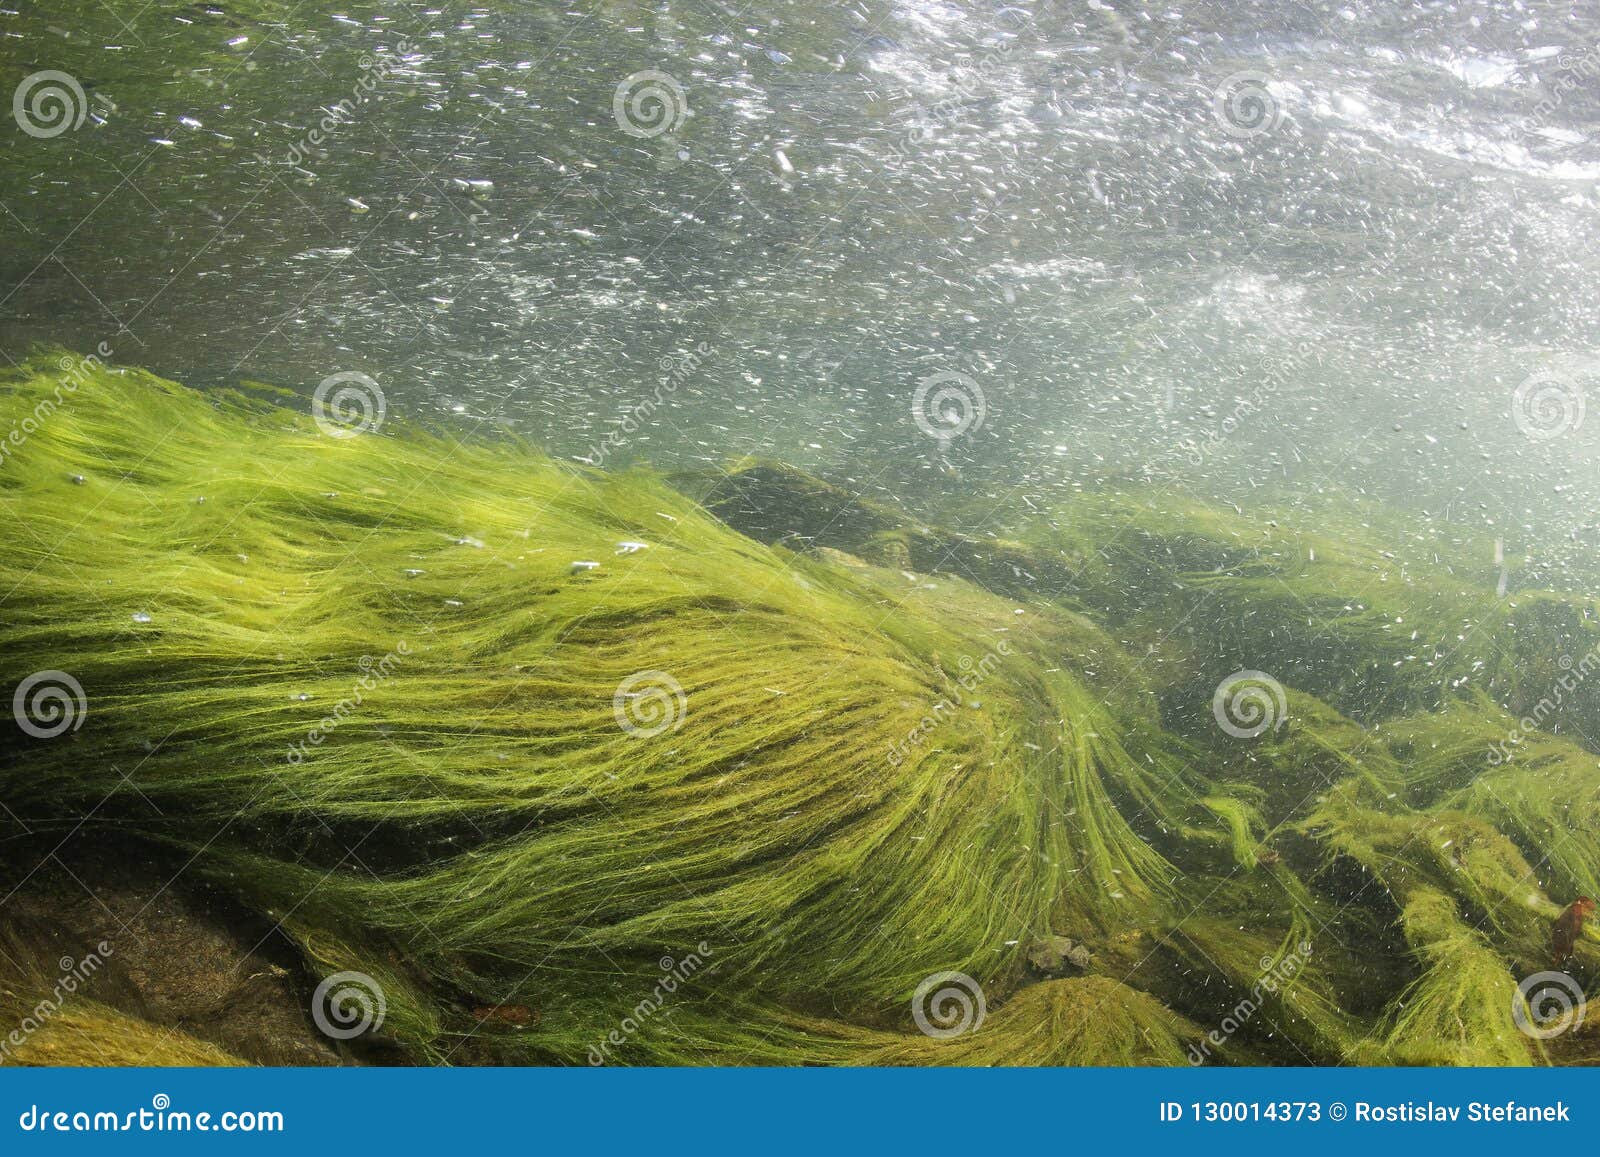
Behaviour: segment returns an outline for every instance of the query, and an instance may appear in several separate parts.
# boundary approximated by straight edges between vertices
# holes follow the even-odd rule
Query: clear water
[[[770,455],[918,506],[954,487],[995,493],[997,504],[1144,475],[1229,501],[1261,488],[1357,487],[1478,528],[1491,524],[1563,584],[1597,544],[1597,421],[1566,429],[1600,351],[1596,266],[1600,13],[1567,3],[1485,0],[1446,4],[808,2],[471,5],[53,2],[0,11],[0,55],[8,79],[49,67],[81,80],[83,125],[44,140],[10,131],[0,163],[0,335],[12,355],[34,340],[113,346],[116,356],[200,385],[251,378],[306,391],[334,372],[370,374],[396,413],[522,433],[564,455],[701,468],[741,453]],[[919,383],[938,373],[984,399],[982,426],[932,438],[913,419]],[[1530,436],[1515,419],[1518,386],[1536,377],[1547,426]],[[664,405],[640,408],[670,376]]]

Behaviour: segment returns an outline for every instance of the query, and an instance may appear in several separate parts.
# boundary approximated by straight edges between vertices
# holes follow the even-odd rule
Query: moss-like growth
[[[4,782],[8,801],[42,815],[101,805],[128,832],[183,847],[200,873],[283,925],[317,972],[362,971],[387,995],[384,1037],[419,1060],[448,1060],[467,1032],[505,1058],[580,1062],[660,979],[659,959],[694,952],[708,963],[686,996],[794,1016],[816,1010],[864,1025],[902,1026],[907,996],[927,974],[950,969],[987,977],[998,1001],[1024,971],[1025,946],[1062,924],[1111,931],[1147,922],[1177,873],[1149,843],[1163,818],[1152,805],[1127,819],[1115,799],[1162,800],[1165,766],[1134,758],[1102,696],[1057,660],[1093,632],[1046,607],[1026,612],[954,578],[918,585],[756,545],[645,475],[611,476],[561,467],[522,447],[465,447],[426,435],[336,437],[290,412],[241,396],[202,396],[142,374],[96,370],[24,447],[0,482],[0,505],[30,532],[0,557],[0,672],[9,686],[43,670],[65,671],[85,689],[83,726],[58,740],[17,739]],[[7,383],[6,410],[24,412],[53,382],[37,370]],[[706,1029],[703,1060],[736,1060],[747,1028],[729,1021],[724,1042]]]
[[[1595,757],[1561,736],[1591,708],[1577,691],[1524,728],[1495,704],[1537,704],[1551,646],[1589,646],[1583,601],[1534,591],[1501,600],[1473,542],[1356,507],[1321,511],[1315,529],[1141,495],[1098,495],[981,538],[926,525],[770,463],[748,464],[691,496],[649,474],[583,471],[506,441],[487,446],[393,426],[380,435],[323,428],[267,392],[199,394],[145,374],[78,365],[69,391],[53,358],[0,381],[0,425],[29,425],[0,466],[0,507],[19,530],[0,552],[0,686],[57,686],[67,712],[5,736],[0,793],[28,823],[11,846],[58,838],[90,811],[130,843],[160,846],[290,940],[308,984],[352,972],[383,995],[383,1019],[351,1055],[429,1063],[1173,1064],[1208,1061],[1492,1063],[1548,1059],[1515,1031],[1506,985],[1546,964],[1549,921],[1575,890],[1597,891]],[[1253,738],[1215,727],[1212,690],[1235,670],[1265,671],[1282,686],[1281,717]],[[85,1006],[32,1047],[126,1059],[140,1030],[136,1011]],[[983,991],[986,1023],[946,1040],[924,1030],[912,1005],[928,977],[960,973]],[[1070,979],[1040,971],[1029,950],[1058,936],[1083,946]],[[1485,763],[1494,734],[1520,730],[1513,759]],[[225,1062],[230,1052],[178,1040],[171,1056]]]
[[[82,1001],[44,1023],[11,1056],[10,1063],[26,1066],[114,1067],[127,1066],[190,1067],[228,1067],[241,1065],[245,1062],[215,1046],[180,1031],[154,1025],[89,1001]],[[29,1018],[25,1012],[19,1022],[26,1024]]]
[[[948,1042],[917,1036],[886,1045],[871,1057],[872,1063],[899,1064],[1122,1066],[1177,1065],[1187,1063],[1189,1050],[1201,1036],[1200,1028],[1168,1010],[1158,1001],[1107,976],[1043,982],[1023,989],[976,1031]]]
[[[1425,971],[1415,984],[1397,999],[1384,1040],[1385,1052],[1375,1054],[1396,1063],[1412,1065],[1523,1066],[1540,1054],[1534,1042],[1515,1027],[1515,1019],[1508,1014],[1518,1000],[1517,980],[1479,934],[1462,922],[1450,897],[1429,887],[1415,888],[1402,913],[1402,922]]]

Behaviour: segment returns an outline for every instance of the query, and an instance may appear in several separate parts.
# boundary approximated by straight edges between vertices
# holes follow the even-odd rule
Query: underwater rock
[[[0,1040],[0,1063],[71,1065],[327,1065],[339,1063],[337,1053],[313,1031],[306,1014],[308,986],[293,967],[293,953],[268,923],[184,878],[183,860],[98,835],[51,841],[72,868],[56,867],[53,859],[26,881],[6,879],[11,896],[0,908],[0,1016],[23,1030],[23,1041]]]
[[[727,473],[703,499],[703,505],[728,525],[753,538],[769,544],[793,539],[809,545],[831,546],[853,552],[874,535],[899,529],[907,522],[902,515],[796,469],[764,461]]]
[[[839,550],[889,569],[956,574],[994,593],[1015,597],[1033,595],[1068,595],[1076,589],[1074,565],[1065,553],[998,538],[977,538],[917,522],[908,515],[887,505],[868,500],[793,468],[764,462],[731,470],[710,487],[703,500],[708,509],[733,528],[763,543]],[[689,494],[697,492],[691,480],[679,479]]]
[[[817,547],[814,553],[818,557],[850,569],[866,569],[872,564],[855,555],[830,547]]]
[[[1030,947],[1028,958],[1030,963],[1039,970],[1048,974],[1059,974],[1070,970],[1087,971],[1093,966],[1093,956],[1086,947],[1065,936],[1052,936]]]

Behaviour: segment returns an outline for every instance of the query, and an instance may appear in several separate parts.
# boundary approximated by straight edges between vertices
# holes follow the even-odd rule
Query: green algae
[[[711,482],[566,467],[523,444],[389,426],[381,436],[324,429],[268,390],[197,393],[143,373],[94,366],[0,466],[0,502],[19,530],[0,557],[0,674],[13,686],[39,671],[65,671],[84,688],[82,726],[57,739],[6,738],[5,799],[42,840],[93,812],[125,838],[179,850],[196,874],[283,929],[299,949],[307,981],[358,972],[384,993],[380,1043],[412,1062],[953,1064],[1520,1063],[1542,1059],[1510,1021],[1517,977],[1544,966],[1549,920],[1578,889],[1595,892],[1596,757],[1551,730],[1523,729],[1512,760],[1488,761],[1524,703],[1539,703],[1551,636],[1573,653],[1589,643],[1587,608],[1572,596],[1527,591],[1502,601],[1476,542],[1330,505],[1313,532],[1223,509],[1102,494],[984,540],[941,529],[764,462]],[[1278,674],[1285,718],[1242,740],[1209,725],[1216,680],[1244,667]],[[969,977],[988,1001],[984,1023],[949,1040],[918,1030],[918,986],[942,973]],[[0,419],[7,427],[58,394],[63,372],[50,356],[0,384]],[[1029,949],[1062,934],[1091,949],[1090,975],[1042,976]],[[1540,726],[1589,719],[1589,699],[1576,694]]]
[[[952,969],[1015,985],[1026,946],[1064,919],[1108,927],[1139,918],[1174,873],[1113,805],[1108,791],[1152,774],[1115,743],[1112,719],[1071,673],[1040,661],[1083,629],[1041,607],[1028,615],[956,579],[885,598],[884,582],[750,542],[651,478],[565,469],[520,446],[461,446],[434,435],[331,437],[297,414],[239,395],[199,395],[141,374],[101,370],[18,454],[0,496],[29,531],[4,557],[6,678],[67,668],[87,691],[86,723],[68,742],[27,744],[8,796],[38,813],[105,804],[126,831],[193,850],[194,868],[285,926],[317,973],[357,969],[379,980],[389,1001],[385,1031],[419,1059],[445,1060],[472,1007],[517,1004],[540,1010],[537,1032],[502,1034],[505,1056],[579,1061],[651,980],[660,958],[706,943],[716,989],[753,1006],[825,1011],[867,1024],[903,1024],[909,994],[927,974]],[[619,725],[634,705],[617,690],[642,671],[668,719],[658,735]],[[7,404],[21,406],[50,380],[40,373],[11,382]]]
[[[1483,936],[1462,921],[1448,895],[1423,886],[1413,891],[1400,917],[1424,970],[1413,986],[1398,998],[1386,1028],[1382,1055],[1396,1063],[1415,1065],[1521,1066],[1530,1064],[1538,1051],[1535,1043],[1518,1031],[1506,1012],[1518,999],[1517,979]]]

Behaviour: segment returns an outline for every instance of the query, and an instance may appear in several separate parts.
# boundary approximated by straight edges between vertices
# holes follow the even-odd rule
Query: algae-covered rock
[[[1069,598],[1075,589],[1074,559],[1059,550],[1033,548],[1024,543],[921,524],[894,508],[858,495],[792,468],[762,462],[735,467],[705,493],[706,508],[736,529],[762,542],[839,549],[885,567],[957,575],[993,592],[1014,596],[1042,595]]]
[[[1093,966],[1093,957],[1088,948],[1067,937],[1059,936],[1050,936],[1034,945],[1029,952],[1029,963],[1042,972],[1059,974],[1070,970],[1087,971]]]
[[[901,530],[907,520],[896,511],[800,471],[775,463],[757,462],[735,470],[719,481],[704,497],[704,506],[727,524],[757,540],[770,543],[796,540],[805,546],[830,546],[856,553],[876,536]]]

